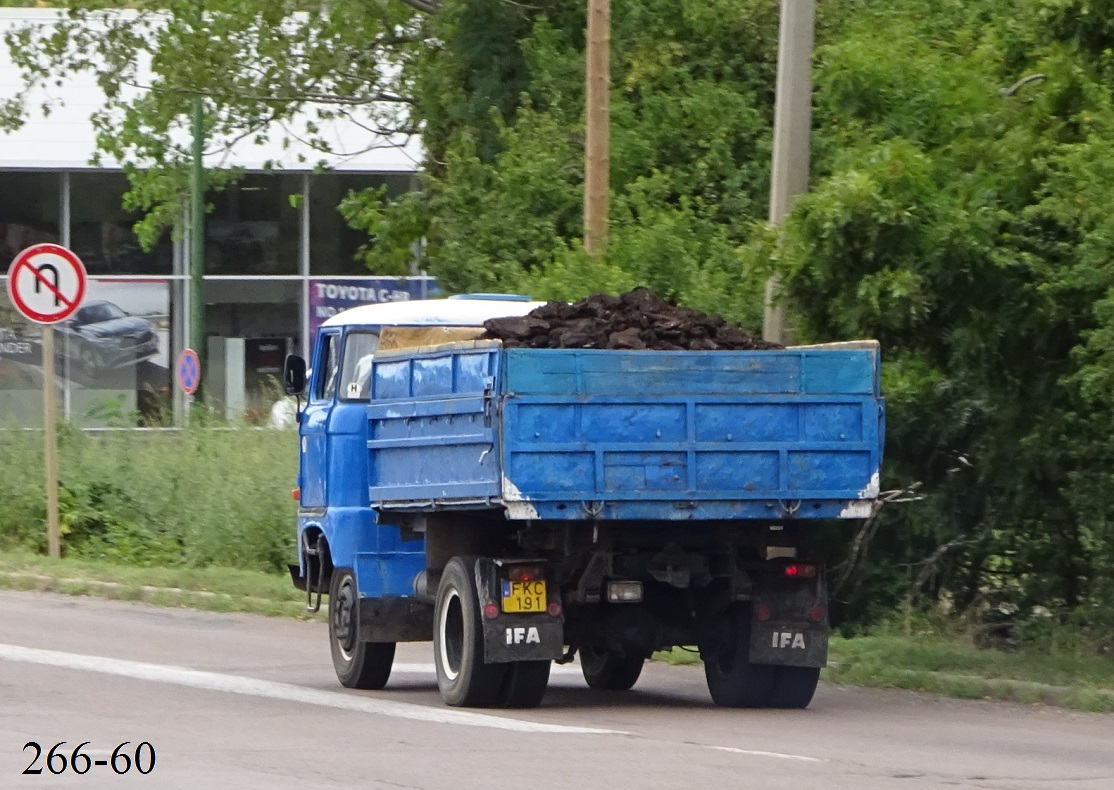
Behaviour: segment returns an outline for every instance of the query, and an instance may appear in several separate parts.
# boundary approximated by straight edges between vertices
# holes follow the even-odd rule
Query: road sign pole
[[[58,500],[58,483],[56,377],[55,339],[52,324],[65,320],[79,309],[84,298],[86,287],[86,271],[79,257],[67,248],[51,243],[41,243],[27,248],[17,254],[8,270],[7,288],[11,303],[26,318],[40,325],[44,442],[47,512],[48,548],[50,556],[57,559],[61,557],[60,522]]]
[[[57,453],[56,420],[54,330],[50,325],[43,325],[42,332],[43,410],[46,477],[48,540],[49,555],[58,560],[61,556],[60,539],[60,525],[58,501],[58,460]]]

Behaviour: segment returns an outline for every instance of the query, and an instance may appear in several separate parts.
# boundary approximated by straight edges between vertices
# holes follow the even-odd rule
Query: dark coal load
[[[640,287],[619,296],[595,294],[573,304],[550,302],[525,316],[493,319],[484,322],[486,339],[500,339],[507,348],[565,348],[632,350],[781,350],[784,346],[755,338],[739,326],[728,324],[725,319],[673,304],[644,288]]]

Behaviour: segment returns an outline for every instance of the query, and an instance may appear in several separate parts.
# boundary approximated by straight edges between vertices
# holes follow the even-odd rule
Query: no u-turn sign
[[[14,306],[26,317],[32,321],[43,324],[57,323],[69,317],[80,305],[84,297],[86,288],[86,271],[80,259],[70,250],[60,245],[45,243],[27,248],[18,254],[9,268],[7,284],[9,296]]]

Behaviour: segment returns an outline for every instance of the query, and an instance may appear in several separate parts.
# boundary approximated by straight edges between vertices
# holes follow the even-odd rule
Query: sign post
[[[66,319],[80,307],[86,291],[86,271],[80,259],[70,250],[59,245],[46,243],[34,245],[20,252],[13,261],[8,271],[7,287],[11,302],[24,317],[42,326],[41,365],[43,376],[43,400],[48,541],[50,557],[60,558],[61,552],[58,503],[58,472],[56,423],[54,330],[51,325]]]

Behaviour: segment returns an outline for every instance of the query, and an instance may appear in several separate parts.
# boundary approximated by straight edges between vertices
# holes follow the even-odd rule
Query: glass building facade
[[[90,278],[83,309],[56,327],[55,382],[65,416],[85,425],[165,423],[182,414],[185,397],[175,386],[173,364],[191,336],[189,256],[186,243],[167,235],[150,250],[143,250],[131,228],[140,217],[121,208],[128,181],[121,172],[106,170],[0,170],[0,274],[6,273],[16,253],[37,242],[55,242],[71,248],[83,260]],[[328,283],[373,283],[384,300],[425,295],[430,287],[425,277],[403,278],[384,290],[356,255],[368,237],[348,227],[336,206],[349,191],[385,186],[389,195],[411,189],[410,173],[250,173],[224,191],[210,195],[205,237],[204,325],[209,363],[203,374],[207,397],[226,415],[265,419],[276,394],[275,385],[286,352],[306,353],[311,333],[329,307],[315,306],[313,296],[326,293]],[[9,303],[6,288],[0,289],[0,423],[41,426],[43,371],[40,328],[22,318]]]

